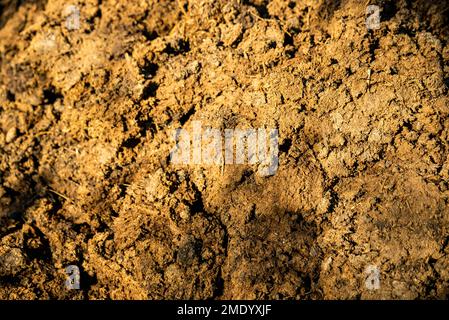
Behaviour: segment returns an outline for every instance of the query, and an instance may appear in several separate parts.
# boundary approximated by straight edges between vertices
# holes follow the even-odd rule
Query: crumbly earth
[[[80,11],[80,28],[68,28],[67,0],[0,0],[0,299],[443,299],[449,297],[449,48],[448,1],[262,0],[71,0]],[[256,165],[173,165],[168,156],[175,143],[171,135],[176,128],[190,130],[193,120],[213,128],[279,128],[279,168],[274,176],[259,177]],[[381,7],[381,29],[368,30],[365,24],[367,4]],[[69,264],[81,269],[81,290],[68,290],[65,284]],[[380,287],[367,286],[368,268],[378,268]]]

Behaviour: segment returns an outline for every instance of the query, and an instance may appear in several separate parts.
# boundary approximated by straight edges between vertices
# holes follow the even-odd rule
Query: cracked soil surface
[[[262,0],[73,0],[80,13],[80,27],[75,30],[67,29],[64,0],[0,0],[0,299],[446,299],[449,294],[449,50],[448,1]],[[194,120],[215,128],[279,128],[279,168],[274,176],[260,177],[255,165],[172,165],[169,154],[174,145],[171,132],[178,128],[190,129]],[[65,267],[76,264],[81,270],[81,290],[67,290]],[[381,7],[381,29],[368,30],[365,24],[367,4]],[[379,270],[380,287],[372,291],[366,284],[366,268],[372,266]]]

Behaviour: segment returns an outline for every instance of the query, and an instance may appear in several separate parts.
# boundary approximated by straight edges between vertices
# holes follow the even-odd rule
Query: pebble
[[[7,144],[11,142],[16,138],[17,134],[17,128],[13,127],[7,131],[5,140]]]

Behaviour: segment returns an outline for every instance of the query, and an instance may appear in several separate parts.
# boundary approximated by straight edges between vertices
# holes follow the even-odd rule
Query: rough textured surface
[[[159,1],[89,0],[71,2],[80,9],[80,29],[67,30],[64,0],[30,1],[0,0],[0,298],[117,299],[267,299],[298,299],[447,298],[449,294],[449,103],[448,1],[370,1],[383,9],[380,30],[368,31],[365,25],[366,1],[202,0]],[[251,165],[201,166],[175,166],[169,162],[169,153],[174,144],[170,136],[175,128],[189,128],[195,119],[214,128],[279,128],[279,169],[273,177],[260,177]],[[64,285],[67,265],[78,265],[81,270],[81,290],[67,290]],[[380,272],[380,289],[369,291],[365,284],[367,266],[376,266]]]

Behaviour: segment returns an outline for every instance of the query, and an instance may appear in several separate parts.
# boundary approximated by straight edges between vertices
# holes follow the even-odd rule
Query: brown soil
[[[80,10],[81,24],[79,30],[67,30],[64,13],[67,0],[0,0],[0,299],[98,299],[269,299],[408,299],[447,298],[449,294],[449,116],[448,99],[449,50],[448,1],[370,1],[200,0],[158,1],[96,0],[72,1]],[[169,160],[174,128],[190,128],[196,119],[213,128],[279,128],[279,170],[271,177],[258,176],[254,165],[207,166],[203,165],[174,166]],[[366,4],[378,4],[383,10],[380,30],[366,30]],[[66,266],[77,265],[81,270],[81,290],[66,290]],[[380,289],[372,290],[365,285],[367,266],[376,266],[380,272]]]

